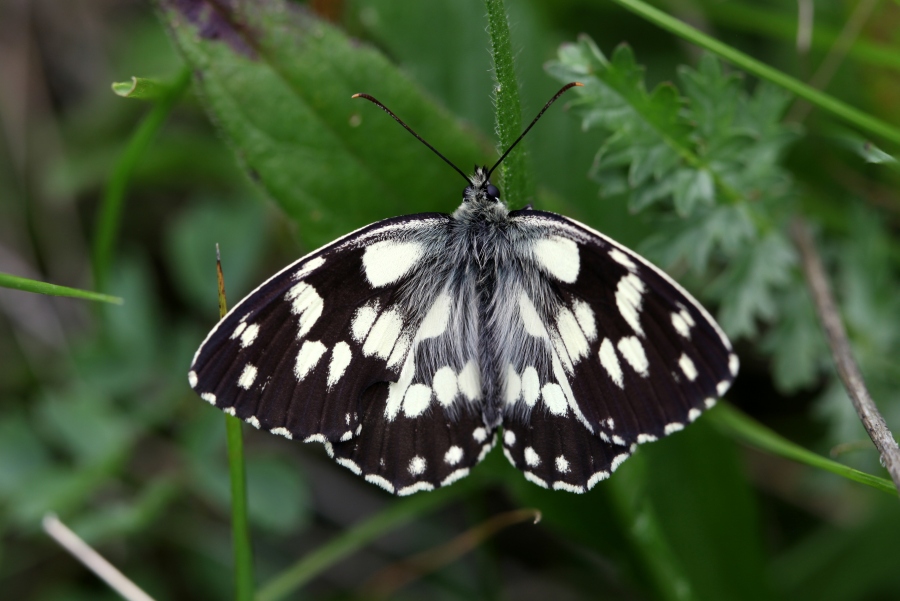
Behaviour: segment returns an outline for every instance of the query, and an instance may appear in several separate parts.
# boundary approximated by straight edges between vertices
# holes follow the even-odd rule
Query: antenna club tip
[[[352,94],[351,99],[354,99],[359,97],[362,95],[359,93],[357,93],[353,95]]]
[[[576,81],[577,82],[573,82],[573,85],[576,87],[584,87],[584,84]]]

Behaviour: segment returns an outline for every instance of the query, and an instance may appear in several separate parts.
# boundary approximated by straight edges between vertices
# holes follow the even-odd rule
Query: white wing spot
[[[390,240],[383,240],[367,247],[364,253],[362,261],[366,277],[373,287],[381,287],[396,282],[412,269],[421,257],[423,248],[420,244],[412,242],[398,242]]]
[[[731,385],[731,380],[724,380],[717,384],[717,393],[721,398],[727,391]]]
[[[589,345],[584,333],[575,315],[567,308],[563,307],[559,312],[557,316],[557,328],[570,358],[573,363],[577,364],[581,358],[587,356],[589,349]]]
[[[712,398],[709,398],[705,399],[704,403],[707,409],[711,409],[712,408],[716,405],[717,401],[716,399]]]
[[[570,466],[568,461],[562,454],[555,459],[556,470],[561,473],[568,473],[570,469]]]
[[[349,430],[348,429],[340,438],[340,442],[345,442],[351,440],[353,436],[353,432]]]
[[[736,354],[730,354],[729,359],[729,370],[732,376],[737,376],[739,369],[739,363],[740,365],[739,359]]]
[[[552,486],[553,490],[564,490],[571,493],[579,494],[583,494],[585,491],[583,487],[578,485],[571,484],[563,481],[555,481]]]
[[[324,307],[324,303],[322,298],[313,287],[303,282],[297,282],[288,292],[284,298],[291,303],[291,310],[293,314],[298,315],[299,321],[298,339],[302,338],[306,335],[321,316]]]
[[[527,333],[534,337],[541,338],[548,338],[549,336],[546,328],[529,297],[523,291],[519,298],[519,312],[524,326]]]
[[[505,399],[507,404],[513,404],[517,402],[521,395],[522,386],[522,382],[513,365],[509,364],[507,368],[505,394]]]
[[[249,363],[246,364],[238,381],[238,386],[248,391],[255,381],[257,374],[257,368]]]
[[[593,474],[587,483],[588,490],[592,489],[595,485],[601,481],[605,480],[609,478],[610,473],[605,471],[601,471]]]
[[[463,456],[463,448],[454,445],[449,448],[444,457],[444,461],[449,465],[454,465],[458,464],[461,460]]]
[[[600,362],[615,384],[624,389],[623,373],[613,344],[608,338],[604,338],[598,354]]]
[[[326,261],[321,257],[317,257],[306,262],[303,267],[298,270],[293,276],[294,278],[298,280],[308,275],[323,265]]]
[[[378,313],[378,302],[367,304],[361,307],[355,312],[351,327],[351,334],[356,341],[361,343],[365,338],[374,323]]]
[[[230,337],[231,339],[235,339],[239,337],[243,332],[248,325],[242,320],[238,325],[233,332]],[[244,318],[245,320],[247,316],[245,314]]]
[[[504,438],[504,443],[508,446],[513,446],[516,441],[516,436],[514,432],[510,430],[505,430],[503,438]]]
[[[352,353],[349,346],[346,342],[341,341],[336,344],[332,351],[332,355],[327,378],[327,386],[329,389],[337,383],[345,373],[347,368],[351,361],[352,357]],[[349,413],[347,413],[347,420],[349,425]]]
[[[393,485],[388,480],[383,477],[376,474],[368,474],[364,477],[366,481],[376,485],[393,494],[395,490]]]
[[[322,443],[327,443],[327,439],[321,434],[315,434],[309,436],[302,441],[305,443],[317,442]]]
[[[637,373],[643,377],[647,377],[649,373],[648,369],[649,365],[643,346],[637,337],[632,336],[622,338],[618,344],[618,349],[626,360]]]
[[[534,406],[540,396],[540,381],[536,369],[532,366],[528,366],[523,372],[521,378],[523,398],[526,404],[529,408]]]
[[[624,439],[617,435],[613,435],[612,438],[612,442],[617,445],[622,446],[626,446],[626,443]]]
[[[403,332],[395,345],[387,362],[387,366],[390,368],[395,368],[401,364],[406,357],[412,341],[410,335]]]
[[[426,466],[426,461],[422,456],[416,456],[411,459],[408,468],[411,475],[416,476],[420,475],[425,472]]]
[[[449,322],[451,310],[451,300],[450,295],[446,292],[442,292],[434,302],[423,320],[416,335],[416,340],[422,340],[439,336],[444,333]]]
[[[434,490],[434,486],[430,483],[425,481],[421,481],[409,486],[400,489],[395,493],[399,496],[406,496],[422,491],[429,491]]]
[[[672,422],[674,423],[667,424],[664,429],[664,434],[669,435],[684,429],[684,424],[677,422]]]
[[[280,435],[288,439],[292,439],[292,434],[287,428],[283,427],[277,427],[270,430],[270,433],[277,435]]]
[[[191,388],[195,388],[197,386],[198,382],[198,377],[195,371],[191,370],[188,375],[189,385],[190,383]]]
[[[477,427],[473,432],[473,437],[479,444],[485,441],[487,437],[487,431],[482,427]]]
[[[356,475],[361,475],[362,471],[358,464],[350,459],[346,458],[337,458],[336,463],[348,469]]]
[[[609,255],[613,260],[626,267],[629,271],[634,272],[637,268],[636,264],[629,258],[627,254],[618,249],[614,248],[609,251]]]
[[[688,412],[688,417],[689,421],[693,422],[701,415],[701,411],[699,409],[693,408]]]
[[[212,393],[201,393],[201,399],[202,399],[213,405],[217,404],[216,403],[216,395]]]
[[[678,333],[685,338],[690,338],[690,326],[684,318],[681,312],[676,313],[672,312],[671,317],[673,326]]]
[[[527,465],[531,467],[536,467],[540,465],[541,459],[534,449],[530,446],[525,448],[524,453],[524,458]]]
[[[527,471],[523,473],[524,477],[529,481],[543,488],[549,488],[548,484],[542,479],[531,472]]]
[[[303,380],[316,365],[327,349],[320,341],[312,341],[306,340],[303,344],[298,352],[294,368],[294,374],[298,382]]]
[[[638,444],[642,444],[658,440],[656,436],[650,434],[642,433],[638,435],[636,441]]]
[[[257,429],[260,429],[261,425],[256,416],[251,416],[245,420],[247,424],[248,424]]]
[[[411,418],[419,416],[426,410],[430,403],[431,399],[432,391],[430,387],[422,384],[414,384],[408,389],[403,402],[403,411],[406,416]]]
[[[632,328],[637,333],[643,336],[644,333],[640,324],[639,315],[642,302],[642,293],[646,290],[643,282],[635,274],[628,274],[619,281],[615,295],[617,306],[623,318]]]
[[[553,383],[548,383],[542,388],[543,402],[551,413],[555,415],[562,416],[566,414],[567,408],[567,403],[565,395],[559,384]]]
[[[565,283],[575,283],[580,269],[580,263],[578,246],[574,241],[558,236],[538,240],[534,245],[534,255],[540,265],[552,276]]]
[[[608,426],[611,430],[615,428],[615,423],[613,418],[612,417],[608,417],[606,421]]]
[[[458,385],[461,392],[465,395],[468,400],[472,401],[480,399],[481,395],[481,386],[480,375],[478,367],[473,360],[469,360],[466,364],[458,377]]]
[[[469,475],[469,468],[462,468],[457,470],[456,470],[450,474],[443,480],[441,482],[441,486],[447,486]]]
[[[403,322],[399,312],[396,308],[391,308],[380,315],[369,332],[362,350],[364,355],[369,356],[374,355],[382,359],[387,360],[391,353],[401,334]]]
[[[231,416],[236,416],[236,411],[235,407],[231,406],[233,407],[228,407],[223,409],[223,412]]]
[[[584,334],[587,339],[592,342],[597,339],[597,333],[595,315],[590,306],[585,302],[578,300],[573,305],[576,319]]]
[[[450,366],[443,366],[433,375],[432,386],[439,403],[445,407],[450,405],[458,393],[459,389],[455,372]]]
[[[686,354],[682,354],[679,360],[679,366],[689,381],[693,381],[697,378],[698,374],[697,370],[693,362]]]
[[[611,472],[615,472],[618,468],[629,456],[628,454],[620,454],[615,457],[611,463],[610,470]]]
[[[257,324],[252,324],[247,327],[243,332],[240,337],[241,341],[240,342],[241,348],[245,348],[249,346],[254,342],[258,335],[260,329]]]

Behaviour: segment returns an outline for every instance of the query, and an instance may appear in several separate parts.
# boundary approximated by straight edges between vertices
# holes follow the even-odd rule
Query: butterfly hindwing
[[[400,496],[447,485],[469,474],[469,469],[482,460],[494,444],[494,433],[483,426],[481,411],[465,406],[450,417],[439,404],[432,404],[423,415],[407,416],[402,411],[392,420],[385,419],[383,411],[388,393],[386,385],[379,385],[367,390],[362,405],[366,407],[360,435],[346,442],[335,443],[327,449],[340,464],[374,484]]]

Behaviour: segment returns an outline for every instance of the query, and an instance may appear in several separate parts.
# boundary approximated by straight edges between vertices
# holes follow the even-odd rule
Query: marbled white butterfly
[[[460,207],[452,214],[429,213],[392,218],[359,229],[303,257],[270,278],[240,302],[212,330],[195,355],[189,376],[190,385],[203,399],[254,426],[291,439],[321,442],[338,463],[390,492],[405,495],[450,484],[463,477],[493,448],[501,426],[504,455],[531,481],[544,487],[581,493],[605,479],[640,445],[680,430],[725,393],[738,372],[738,360],[727,337],[705,309],[665,273],[634,252],[582,224],[559,215],[529,208],[509,211],[489,177],[509,151],[490,169],[478,167],[470,178],[435,151],[468,180]],[[377,104],[420,140],[419,136],[374,98],[359,94]],[[525,135],[551,103],[575,83],[563,87],[521,135]]]

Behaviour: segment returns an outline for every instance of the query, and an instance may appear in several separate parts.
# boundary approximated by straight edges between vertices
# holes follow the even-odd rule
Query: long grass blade
[[[105,294],[52,284],[0,272],[0,287],[53,296],[59,296],[83,299],[120,305],[124,302],[122,298]]]
[[[647,4],[641,0],[612,0],[620,5],[653,23],[692,43],[709,50],[738,67],[763,79],[767,80],[788,90],[812,104],[837,116],[872,134],[880,136],[900,145],[900,129],[867,114],[776,69],[765,64],[734,48]]]
[[[726,403],[720,403],[718,407],[709,413],[710,418],[720,429],[754,447],[764,451],[839,475],[853,481],[867,485],[895,496],[896,490],[891,481],[852,468],[819,455],[787,440]]]

